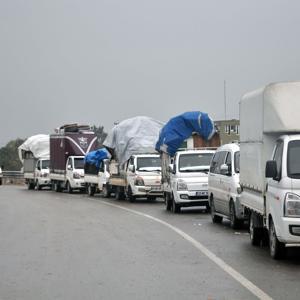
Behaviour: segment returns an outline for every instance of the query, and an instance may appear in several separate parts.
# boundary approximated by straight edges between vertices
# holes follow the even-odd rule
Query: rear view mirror
[[[72,166],[70,165],[68,165],[67,169],[70,170],[72,170]]]
[[[267,161],[266,166],[265,173],[265,177],[268,178],[276,179],[277,177],[277,165],[276,161],[270,160],[272,161]]]
[[[135,166],[133,165],[129,165],[128,170],[134,173],[135,171]]]
[[[169,164],[168,169],[168,170],[171,174],[173,171],[173,164]]]
[[[226,164],[222,164],[220,167],[220,173],[223,175],[228,175],[229,173],[229,166]]]

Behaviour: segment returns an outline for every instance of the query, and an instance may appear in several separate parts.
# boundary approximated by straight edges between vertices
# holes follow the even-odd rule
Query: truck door
[[[132,188],[134,185],[135,178],[136,174],[136,171],[137,167],[135,162],[136,162],[135,158],[132,156],[129,160],[127,164],[126,170],[127,184],[128,186],[129,184]]]
[[[231,184],[232,178],[231,180],[232,174],[232,157],[231,152],[227,152],[226,156],[225,163],[228,167],[228,174],[221,174],[220,177],[220,201],[221,209],[224,214],[229,215],[229,206],[230,198]]]
[[[71,157],[69,157],[67,161],[66,168],[66,175],[68,179],[72,180],[73,178],[73,161]]]
[[[266,195],[266,206],[267,214],[271,213],[276,228],[276,224],[278,224],[279,218],[281,214],[282,216],[282,202],[283,200],[281,196],[282,186],[281,182],[282,174],[282,161],[283,157],[284,143],[282,140],[278,140],[276,144],[272,160],[276,161],[277,169],[277,174],[276,178],[269,178],[268,181],[268,187]]]
[[[35,172],[35,178],[38,179],[36,178],[40,177],[41,173],[40,175],[41,171],[41,162],[39,159],[36,165]]]

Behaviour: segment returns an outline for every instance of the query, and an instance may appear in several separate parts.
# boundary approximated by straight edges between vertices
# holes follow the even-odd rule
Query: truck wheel
[[[285,244],[281,242],[277,239],[275,227],[273,222],[271,218],[270,220],[269,229],[269,240],[270,254],[273,259],[281,259],[285,257],[286,251]]]
[[[73,192],[73,190],[68,180],[66,184],[66,189],[69,194],[72,194]]]
[[[172,197],[172,200],[171,205],[172,203],[171,209],[173,213],[180,213],[181,207],[180,209],[180,205],[176,203],[174,197]]]
[[[214,203],[213,197],[211,197],[210,206],[211,214],[212,222],[215,223],[221,223],[223,219],[224,218],[218,215],[216,215],[216,213]]]
[[[42,188],[37,179],[36,184],[36,188],[37,190],[41,190]]]
[[[59,182],[55,182],[54,184],[54,188],[55,192],[61,192],[61,187]]]
[[[136,198],[133,194],[132,191],[131,187],[129,186],[128,185],[127,192],[127,199],[131,202],[135,202]]]
[[[232,229],[237,229],[241,228],[242,224],[242,221],[238,219],[237,220],[236,214],[234,202],[231,199],[230,204],[229,211],[230,225]]]
[[[105,185],[103,185],[102,189],[102,193],[103,197],[108,198],[111,196],[111,190],[109,185],[107,184]]]
[[[255,227],[255,221],[256,217],[257,217],[255,212],[251,212],[250,216],[249,227],[249,233],[251,244],[255,246],[259,246],[263,236],[263,228]]]
[[[89,196],[94,196],[96,190],[95,186],[93,186],[90,184],[88,184],[87,191]]]
[[[166,193],[165,196],[165,202],[166,210],[169,211],[171,210],[172,205],[172,201],[171,197],[169,193]]]
[[[36,187],[35,186],[34,182],[30,181],[28,181],[28,186],[27,184],[28,190],[32,190]]]
[[[122,188],[123,187],[116,187],[115,196],[116,200],[124,200],[124,192]]]

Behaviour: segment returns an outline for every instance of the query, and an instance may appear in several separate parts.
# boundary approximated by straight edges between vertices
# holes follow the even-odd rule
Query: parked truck
[[[104,191],[104,196],[108,197],[107,196],[106,186],[108,182],[110,176],[109,171],[109,161],[111,157],[110,153],[104,148],[101,148],[94,151],[89,152],[85,157],[84,162],[84,181],[86,186],[86,190],[89,196],[94,196],[95,193],[99,193]]]
[[[179,214],[181,207],[198,206],[205,206],[209,211],[208,192],[208,173],[210,162],[214,152],[215,147],[219,146],[219,136],[215,134],[214,123],[207,114],[195,111],[197,112],[188,112],[170,119],[168,123],[163,128],[160,133],[155,149],[161,153],[162,185],[165,201],[166,209]],[[198,149],[179,149],[184,141],[196,133],[199,135],[198,142],[200,138],[202,147]]]
[[[40,134],[29,137],[23,144],[18,147],[20,161],[23,163],[23,170],[25,182],[27,185],[28,189],[33,189],[36,187],[38,191],[45,187],[50,187],[51,185],[49,174],[49,135]]]
[[[286,247],[295,246],[300,246],[300,124],[299,120],[300,102],[300,82],[285,82],[271,84],[263,88],[245,95],[240,102],[240,181],[242,189],[241,196],[241,202],[245,209],[245,213],[249,215],[250,238],[253,245],[258,245],[268,237],[270,249],[270,255],[277,260],[285,255]]]
[[[108,167],[109,177],[107,184],[103,185],[105,195],[108,196],[114,192],[116,199],[122,199],[125,197],[131,201],[135,201],[138,198],[146,198],[153,200],[163,195],[161,187],[161,176],[160,172],[161,166],[160,156],[155,150],[155,144],[158,138],[162,123],[149,117],[141,116],[125,120],[115,126],[109,134],[103,144],[110,152],[113,155]]]
[[[66,124],[57,129],[55,133],[50,135],[50,176],[52,188],[57,192],[59,192],[65,189],[71,194],[74,190],[85,191],[84,172],[84,156],[91,151],[97,149],[97,138],[94,132],[89,128],[91,126],[74,124]]]

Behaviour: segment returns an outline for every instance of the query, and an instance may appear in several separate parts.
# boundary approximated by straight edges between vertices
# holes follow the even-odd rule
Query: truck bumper
[[[39,178],[38,180],[40,185],[43,186],[51,186],[51,182],[49,178]]]
[[[294,218],[282,217],[279,226],[276,227],[278,237],[279,241],[280,241],[286,244],[299,244],[300,247],[300,218]],[[280,232],[279,230],[280,227]]]
[[[183,206],[206,206],[209,204],[208,197],[208,190],[201,190],[197,191],[174,191],[173,193],[175,202],[180,205]]]
[[[154,187],[148,186],[136,186],[132,187],[133,196],[142,197],[152,196],[157,197],[162,197],[163,195],[163,191],[161,190],[161,186]]]

